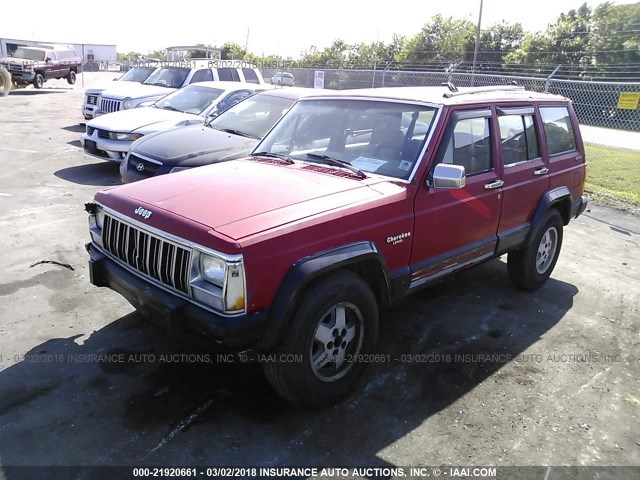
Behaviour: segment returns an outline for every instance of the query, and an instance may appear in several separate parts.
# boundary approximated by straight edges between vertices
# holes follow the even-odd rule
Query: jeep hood
[[[227,237],[237,241],[245,237],[316,215],[377,198],[383,195],[379,189],[371,188],[370,184],[382,182],[375,179],[362,180],[352,176],[339,169],[336,175],[324,173],[309,169],[309,164],[298,162],[293,165],[275,165],[249,159],[235,161],[206,166],[177,173],[155,177],[98,193],[95,200],[108,206],[115,206],[129,216],[139,205],[151,210],[155,217],[177,215],[206,226]]]
[[[170,128],[165,125],[161,126],[157,124],[165,122],[173,122],[173,126],[186,120],[201,118],[196,115],[150,107],[141,107],[132,109],[115,112],[108,114],[102,115],[88,122],[87,126],[99,129],[115,132],[135,132],[140,129],[144,130],[149,129],[156,131],[155,126],[159,129],[164,128]]]
[[[245,157],[251,153],[259,141],[258,139],[249,138],[220,131],[200,124],[162,132],[141,138],[132,148],[130,152],[161,161],[165,165],[193,167]]]

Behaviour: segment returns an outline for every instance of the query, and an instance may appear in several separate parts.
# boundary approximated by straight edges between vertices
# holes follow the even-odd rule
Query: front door
[[[456,110],[451,113],[442,142],[431,167],[431,173],[436,163],[447,163],[464,166],[466,175],[466,185],[459,189],[443,189],[425,185],[421,186],[415,201],[415,224],[411,260],[412,286],[417,286],[439,276],[492,256],[495,250],[502,200],[502,181],[497,152],[498,145],[492,132],[494,128],[492,120],[493,116],[491,109],[475,110]]]

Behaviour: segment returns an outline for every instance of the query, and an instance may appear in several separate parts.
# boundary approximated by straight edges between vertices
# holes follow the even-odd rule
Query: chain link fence
[[[516,84],[524,86],[528,90],[551,93],[566,96],[573,101],[576,112],[581,123],[594,126],[635,131],[640,131],[640,109],[618,108],[620,95],[626,93],[637,94],[640,90],[640,82],[607,82],[555,79],[551,76],[544,78],[521,76],[508,76],[493,74],[474,74],[467,72],[446,72],[382,70],[334,69],[315,68],[290,68],[284,70],[295,75],[295,86],[313,87],[315,71],[324,71],[324,88],[339,89],[368,88],[402,86],[437,86],[445,82],[451,82],[459,87],[502,85]],[[267,80],[279,69],[262,69],[263,75]]]

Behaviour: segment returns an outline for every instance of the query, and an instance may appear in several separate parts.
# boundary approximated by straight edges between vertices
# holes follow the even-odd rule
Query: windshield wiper
[[[162,108],[162,109],[179,112],[184,113],[183,111],[174,107],[170,105],[166,105],[160,108]]]
[[[321,160],[326,162],[332,165],[345,168],[357,174],[361,178],[367,178],[366,174],[361,170],[355,167],[348,162],[323,154],[307,153],[307,157],[317,160]]]
[[[250,155],[253,156],[262,156],[270,158],[277,158],[282,160],[288,163],[289,164],[293,164],[295,163],[292,159],[287,156],[283,154],[273,153],[264,151],[262,152],[255,152]]]
[[[241,136],[244,137],[256,139],[258,137],[255,137],[249,134],[233,129],[228,128],[224,129],[219,129],[219,131],[221,131],[235,135]]]

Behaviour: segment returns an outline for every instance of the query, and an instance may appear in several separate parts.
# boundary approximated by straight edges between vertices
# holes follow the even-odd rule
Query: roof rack
[[[458,91],[456,87],[452,85],[456,89],[449,92],[446,92],[442,95],[446,98],[450,98],[456,96],[471,94],[481,93],[485,92],[502,91],[523,91],[525,90],[524,86],[511,85],[497,86],[473,87],[468,88],[462,91]],[[449,85],[447,85],[450,89]]]

